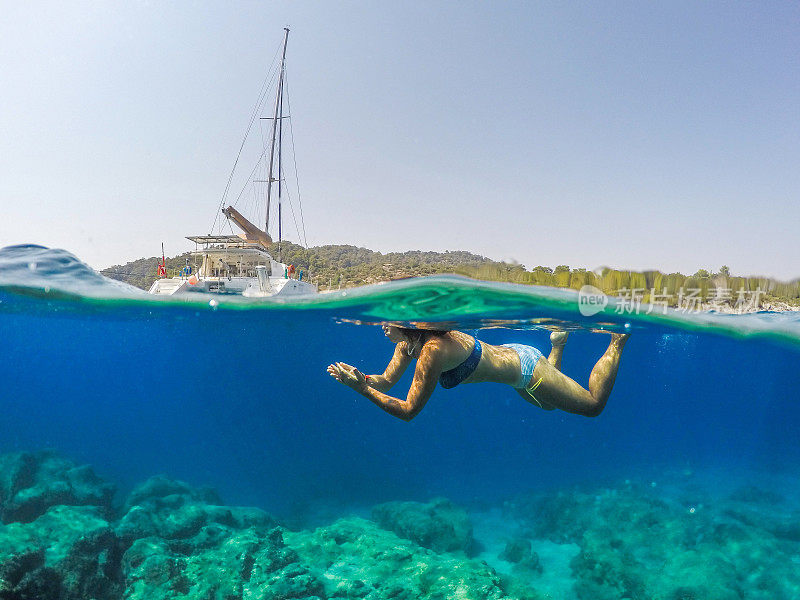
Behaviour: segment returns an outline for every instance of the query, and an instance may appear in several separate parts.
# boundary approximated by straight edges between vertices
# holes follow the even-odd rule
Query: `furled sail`
[[[270,236],[252,223],[234,208],[229,206],[223,209],[225,216],[236,224],[244,233],[238,235],[249,242],[259,243],[266,248],[272,244],[272,240]]]

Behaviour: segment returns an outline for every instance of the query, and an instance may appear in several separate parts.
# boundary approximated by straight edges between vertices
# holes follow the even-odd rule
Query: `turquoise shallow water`
[[[800,532],[791,525],[800,513],[797,463],[800,458],[800,316],[796,313],[737,315],[694,314],[619,314],[613,302],[596,316],[581,316],[575,292],[438,277],[408,280],[333,293],[291,303],[231,298],[158,299],[99,276],[67,252],[31,246],[0,249],[0,331],[3,341],[0,453],[51,449],[93,469],[119,486],[118,499],[156,472],[218,491],[226,503],[262,507],[294,531],[333,526],[345,515],[359,515],[387,530],[397,530],[373,514],[375,505],[392,501],[426,502],[443,496],[468,513],[476,546],[461,554],[485,563],[498,574],[517,577],[552,598],[792,597],[800,583],[787,567],[800,571]],[[526,405],[511,389],[487,383],[436,391],[423,412],[410,424],[396,420],[329,378],[324,367],[339,359],[370,373],[381,372],[393,350],[376,324],[384,320],[434,322],[471,332],[489,343],[526,342],[548,351],[548,326],[572,329],[562,369],[583,385],[609,338],[593,328],[632,332],[608,408],[594,420]],[[510,539],[529,542],[540,566],[501,558]],[[408,389],[409,373],[397,388]]]

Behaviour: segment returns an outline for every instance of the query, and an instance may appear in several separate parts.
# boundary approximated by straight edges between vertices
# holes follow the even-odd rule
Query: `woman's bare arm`
[[[434,349],[435,344],[426,344],[423,348],[417,363],[413,380],[406,401],[388,395],[369,385],[362,373],[353,367],[339,363],[330,366],[328,370],[331,375],[343,384],[347,385],[367,398],[389,414],[406,421],[413,419],[423,408],[432,394],[438,382],[438,378],[442,371],[441,362],[441,353]]]
[[[368,385],[380,391],[385,392],[389,390],[401,377],[410,363],[412,359],[407,352],[407,346],[406,342],[399,342],[396,346],[392,357],[383,374],[381,375],[366,375],[356,368],[346,363],[340,362],[333,364],[328,367],[328,373],[339,381],[348,385],[346,381],[340,378],[339,375],[350,373],[359,381],[365,380]]]
[[[387,392],[401,377],[412,360],[407,351],[407,342],[401,342],[396,345],[393,356],[382,375],[367,375],[367,382],[369,386],[381,392]]]

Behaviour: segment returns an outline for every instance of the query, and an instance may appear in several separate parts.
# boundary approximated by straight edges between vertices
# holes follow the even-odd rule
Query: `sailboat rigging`
[[[151,294],[166,295],[195,292],[238,294],[250,297],[285,296],[316,293],[318,288],[310,283],[308,274],[282,262],[282,203],[284,192],[283,153],[283,121],[290,117],[284,114],[284,105],[286,74],[286,57],[289,29],[285,27],[276,89],[273,116],[260,118],[272,121],[268,157],[268,170],[266,179],[252,179],[255,168],[248,179],[254,183],[266,183],[264,230],[262,230],[231,205],[222,208],[222,214],[243,233],[236,235],[220,235],[190,236],[186,238],[196,243],[195,257],[202,260],[196,274],[190,268],[183,270],[178,277],[167,278],[163,269],[159,269],[159,276],[150,289]],[[268,250],[276,244],[269,234],[271,205],[273,198],[273,184],[277,184],[277,261]],[[233,177],[233,170],[223,195],[223,205]],[[242,152],[241,147],[234,165],[235,170]],[[267,153],[266,147],[259,157],[259,162]],[[256,111],[264,97],[260,95]],[[245,141],[250,130],[248,126]]]

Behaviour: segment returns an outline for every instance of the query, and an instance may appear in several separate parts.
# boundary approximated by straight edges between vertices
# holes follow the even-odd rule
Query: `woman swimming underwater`
[[[547,359],[534,347],[520,344],[490,345],[459,331],[440,331],[404,328],[384,324],[384,334],[396,344],[393,357],[382,375],[366,375],[351,365],[339,362],[328,366],[327,371],[334,379],[358,392],[390,414],[406,421],[413,419],[424,407],[438,383],[445,388],[452,388],[461,383],[495,382],[511,385],[526,400],[546,410],[558,409],[590,417],[598,416],[605,407],[615,381],[622,351],[629,335],[612,333],[610,345],[592,369],[587,390],[559,371],[568,333],[555,331],[550,337],[552,348]],[[413,359],[417,360],[413,380],[406,399],[402,400],[386,394],[400,378]]]

